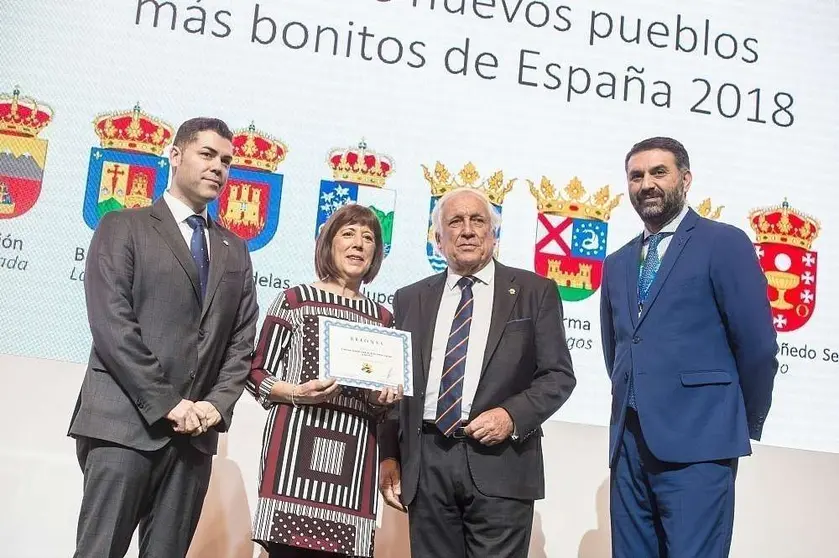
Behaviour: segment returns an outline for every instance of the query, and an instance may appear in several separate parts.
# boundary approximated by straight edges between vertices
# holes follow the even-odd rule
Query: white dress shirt
[[[196,214],[192,209],[183,202],[175,197],[167,190],[163,194],[164,199],[172,214],[186,243],[188,249],[190,249],[193,231],[192,227],[187,223],[187,218]],[[210,255],[210,245],[208,228],[206,224],[208,221],[208,215],[206,207],[199,215],[203,217],[205,221],[204,234],[207,247],[208,259]]]
[[[473,275],[477,280],[472,287],[473,297],[473,311],[466,357],[461,406],[461,415],[463,421],[468,419],[474,397],[478,387],[489,331],[493,305],[495,262],[491,260],[486,266]],[[437,403],[447,343],[455,313],[460,301],[462,290],[456,285],[461,276],[454,273],[449,268],[444,289],[436,319],[427,384],[425,393],[424,420],[435,421],[437,412]]]
[[[660,262],[664,257],[664,255],[677,229],[689,211],[689,207],[686,202],[679,214],[662,228],[659,232],[664,233],[671,233],[660,240],[657,250]],[[648,238],[653,234],[645,228],[643,234],[643,241],[641,265],[646,257],[648,244]]]

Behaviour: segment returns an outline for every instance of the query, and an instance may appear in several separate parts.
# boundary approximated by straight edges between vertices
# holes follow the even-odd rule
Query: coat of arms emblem
[[[53,113],[49,107],[32,99],[21,97],[19,88],[15,87],[12,96],[0,95],[0,219],[9,219],[22,215],[31,209],[37,201],[41,191],[47,151],[47,141],[36,136],[52,121]]]
[[[445,165],[438,161],[435,166],[433,174],[425,165],[422,165],[426,181],[429,183],[431,192],[426,250],[428,260],[434,272],[440,272],[446,268],[446,261],[438,251],[431,217],[438,202],[447,192],[462,188],[470,188],[479,190],[484,193],[500,216],[505,195],[511,191],[516,179],[511,179],[505,182],[503,172],[499,170],[492,174],[489,178],[482,180],[474,164],[469,161],[456,175],[452,175]],[[501,226],[495,230],[496,242],[494,256],[498,257]]]
[[[283,175],[275,172],[278,166],[286,157],[288,149],[284,143],[258,130],[252,122],[247,129],[235,131],[233,139],[234,156],[226,187],[216,200],[209,205],[208,210],[213,218],[247,242],[249,250],[254,251],[264,247],[274,236],[278,227],[283,179]]]
[[[332,170],[333,180],[321,180],[315,232],[316,238],[321,228],[336,209],[348,203],[356,203],[368,207],[378,218],[381,225],[385,257],[389,254],[391,248],[396,198],[396,191],[384,188],[385,182],[394,171],[394,162],[388,155],[377,153],[369,148],[363,139],[356,147],[332,149],[329,153],[326,160]]]
[[[618,205],[623,194],[611,198],[608,184],[589,197],[579,178],[575,177],[563,188],[565,195],[557,190],[550,180],[543,176],[538,188],[529,180],[531,194],[536,199],[538,212],[534,264],[535,272],[555,282],[561,298],[566,301],[579,301],[587,298],[596,292],[601,285],[603,263],[605,259],[609,220],[613,209]]]
[[[106,213],[134,207],[148,207],[164,193],[168,182],[169,160],[162,156],[164,148],[173,140],[173,127],[143,112],[138,104],[132,110],[101,115],[94,120],[94,129],[100,140],[100,146],[91,149],[87,182],[83,207],[84,220],[91,229],[96,229],[99,221]]]
[[[768,283],[767,289],[775,328],[778,332],[788,332],[801,328],[809,321],[816,307],[817,255],[812,246],[820,231],[821,226],[817,220],[793,208],[785,199],[781,205],[754,210],[749,217],[750,224],[756,236],[755,249]]]

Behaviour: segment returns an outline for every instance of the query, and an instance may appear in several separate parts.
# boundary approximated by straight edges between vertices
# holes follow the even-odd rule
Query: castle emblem
[[[100,146],[91,149],[87,182],[83,210],[84,220],[91,229],[95,229],[101,218],[108,212],[137,207],[148,207],[164,193],[168,181],[169,161],[162,155],[164,148],[173,140],[173,127],[145,113],[136,105],[133,110],[100,115],[94,119],[94,129],[100,140]]]
[[[41,192],[48,142],[36,136],[52,121],[53,113],[49,107],[29,98],[20,98],[20,90],[16,87],[11,96],[4,94],[0,96],[0,219],[8,219],[20,216],[30,210],[35,204]]]
[[[617,207],[623,194],[611,198],[608,185],[603,187],[589,197],[579,178],[575,177],[563,188],[565,195],[557,191],[549,179],[543,177],[538,189],[533,182],[528,181],[531,193],[536,200],[538,212],[534,263],[535,272],[555,282],[561,298],[566,301],[577,301],[586,299],[597,291],[602,281],[602,269],[606,254],[608,227],[611,211]]]
[[[247,242],[249,250],[254,251],[264,247],[274,236],[278,227],[283,179],[283,175],[275,172],[280,163],[287,157],[288,149],[284,143],[258,130],[252,122],[247,129],[235,131],[233,139],[234,156],[226,187],[217,199],[209,205],[208,210],[213,218]]]

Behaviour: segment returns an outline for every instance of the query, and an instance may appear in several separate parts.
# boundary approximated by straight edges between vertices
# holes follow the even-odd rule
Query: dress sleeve
[[[251,368],[246,385],[246,389],[264,408],[269,409],[273,403],[269,399],[273,387],[276,382],[284,379],[283,359],[288,348],[294,331],[292,310],[288,307],[286,292],[281,292],[270,307],[261,329],[259,339],[253,358]]]

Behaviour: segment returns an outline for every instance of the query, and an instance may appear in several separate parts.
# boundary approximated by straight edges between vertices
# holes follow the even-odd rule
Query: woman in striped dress
[[[377,274],[384,256],[380,223],[374,213],[361,205],[347,205],[335,211],[323,227],[316,244],[315,267],[320,280],[312,285],[299,285],[280,293],[269,309],[260,336],[246,389],[270,412],[264,432],[258,502],[254,520],[253,539],[267,549],[271,558],[311,558],[344,555],[372,558],[377,501],[376,420],[402,396],[402,389],[374,392],[318,379],[319,363],[318,315],[390,327],[393,321],[391,312],[360,294],[361,284],[371,281]]]

